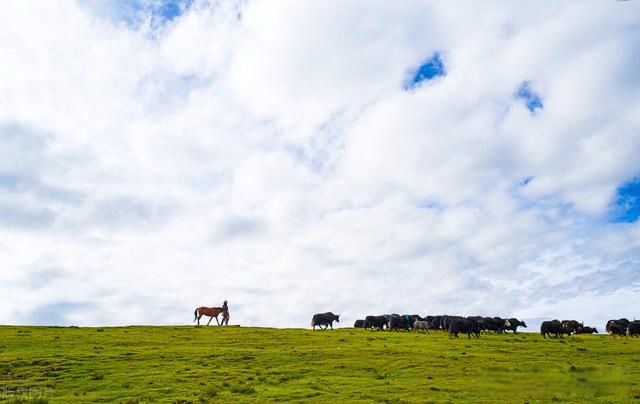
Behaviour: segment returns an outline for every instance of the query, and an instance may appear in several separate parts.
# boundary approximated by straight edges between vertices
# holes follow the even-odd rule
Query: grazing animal
[[[417,331],[425,331],[429,333],[430,324],[428,321],[424,320],[415,320],[413,324],[413,329]]]
[[[390,331],[399,330],[410,330],[412,326],[414,321],[410,315],[392,315],[388,323],[388,327]]]
[[[605,328],[607,333],[614,336],[617,335],[626,335],[626,331],[630,322],[627,318],[622,318],[617,320],[613,319],[608,321]]]
[[[361,319],[357,319],[354,324],[354,328],[364,328],[365,322],[365,320]]]
[[[542,334],[545,339],[548,334],[551,338],[551,334],[555,334],[556,338],[563,339],[562,333],[562,323],[558,320],[552,320],[550,321],[546,321],[542,322],[540,330],[541,336]]]
[[[577,329],[581,327],[584,327],[584,323],[581,323],[575,320],[563,320],[561,324],[564,329],[566,329],[572,333],[576,333]]]
[[[576,334],[591,334],[595,333],[597,334],[599,333],[597,329],[595,327],[583,326],[585,327],[580,327],[576,330]]]
[[[449,335],[459,338],[458,334],[463,333],[468,335],[468,339],[470,339],[472,335],[479,339],[480,335],[480,331],[482,323],[482,320],[479,321],[474,319],[460,318],[453,318],[450,323],[449,328]]]
[[[633,337],[640,336],[640,321],[635,320],[632,322],[630,322],[627,328],[627,334],[631,337]]]
[[[498,317],[484,317],[483,320],[483,329],[489,331],[493,331],[497,333],[503,333],[507,327],[508,322],[510,326],[510,324],[508,320]]]
[[[518,327],[522,327],[527,328],[527,327],[526,323],[515,318],[508,318],[509,326],[505,327],[505,331],[513,331],[514,334],[517,334],[517,329]]]
[[[433,330],[434,329],[440,329],[442,328],[441,323],[442,317],[444,316],[438,315],[435,316],[434,315],[431,321]]]
[[[214,317],[218,326],[223,325],[228,325],[229,317],[228,305],[226,299],[221,307],[199,307],[195,309],[194,314],[194,323],[197,319],[197,325],[200,326],[200,319],[204,316],[209,316],[210,318],[207,324],[208,326]],[[222,324],[218,321],[218,317],[221,313],[223,315]]]
[[[363,328],[367,329],[372,328],[376,329],[383,330],[385,326],[388,326],[388,319],[384,315],[376,316],[370,316],[365,316],[365,320]]]
[[[315,331],[315,327],[317,326],[321,329],[326,329],[329,327],[333,329],[332,325],[333,321],[339,322],[339,316],[341,315],[336,315],[331,312],[324,313],[320,313],[314,314],[312,318],[311,325]],[[321,327],[324,325],[324,328]]]

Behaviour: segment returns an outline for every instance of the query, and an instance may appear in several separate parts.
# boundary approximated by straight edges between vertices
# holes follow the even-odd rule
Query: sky
[[[0,24],[0,323],[61,325],[191,324],[194,307],[229,304],[232,324],[252,326],[308,327],[313,312],[340,312],[343,327],[368,314],[397,313],[480,315],[524,318],[533,330],[542,319],[576,319],[602,328],[608,318],[640,318],[640,44],[640,2],[593,1],[487,2],[294,1],[28,0],[4,4]]]

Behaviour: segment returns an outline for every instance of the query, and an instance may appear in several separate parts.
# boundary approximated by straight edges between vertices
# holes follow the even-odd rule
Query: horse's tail
[[[195,322],[197,320],[198,312],[198,308],[196,308],[194,312],[194,318],[193,322]]]

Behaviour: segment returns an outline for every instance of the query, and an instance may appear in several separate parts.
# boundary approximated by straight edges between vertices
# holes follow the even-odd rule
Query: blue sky
[[[5,56],[0,69],[7,79],[0,84],[0,324],[189,324],[194,306],[230,303],[233,324],[307,327],[311,312],[339,311],[347,324],[366,314],[405,312],[516,316],[535,323],[544,318],[574,318],[600,327],[608,317],[639,317],[630,304],[640,290],[638,267],[640,260],[640,134],[638,53],[640,14],[638,2],[526,4],[496,3],[458,7],[448,3],[209,1],[66,1],[50,3],[11,2],[0,17],[0,48]]]

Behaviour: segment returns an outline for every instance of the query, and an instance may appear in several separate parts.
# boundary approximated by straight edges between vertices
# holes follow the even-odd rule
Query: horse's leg
[[[197,318],[197,324],[199,327],[200,323],[200,320],[202,316],[200,313],[199,316]]]
[[[207,324],[207,326],[209,326],[211,321],[213,317],[214,316],[210,316],[210,318]]]
[[[218,315],[216,315],[215,318],[218,326],[220,326],[219,320],[218,319]]]

